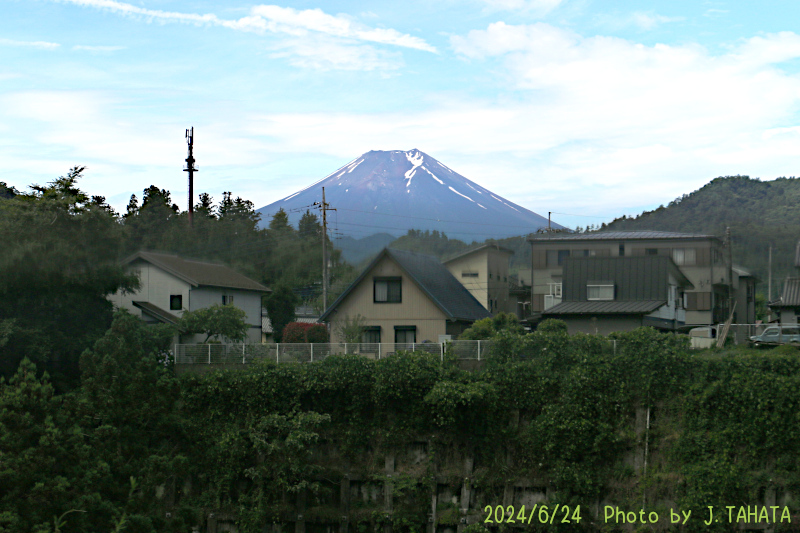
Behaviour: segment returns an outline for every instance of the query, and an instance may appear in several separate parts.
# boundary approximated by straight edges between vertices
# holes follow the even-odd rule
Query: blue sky
[[[186,209],[185,128],[195,127],[196,192],[208,191],[218,201],[228,189],[261,207],[309,185],[369,150],[420,149],[477,183],[515,202],[570,226],[597,223],[665,204],[721,175],[745,174],[766,180],[796,174],[800,141],[800,9],[794,1],[735,2],[713,1],[471,0],[428,2],[296,2],[276,4],[173,0],[0,0],[0,180],[21,189],[51,180],[75,165],[88,166],[82,188],[91,194],[104,194],[115,209],[124,210],[130,196],[153,184],[172,191],[174,201]]]

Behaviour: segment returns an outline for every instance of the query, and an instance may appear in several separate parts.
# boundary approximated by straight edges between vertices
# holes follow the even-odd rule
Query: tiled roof
[[[180,319],[176,315],[172,314],[149,302],[141,301],[132,301],[132,304],[158,320],[164,323],[175,325],[179,323]]]
[[[660,307],[668,303],[664,300],[648,300],[644,301],[577,301],[563,302],[552,307],[541,314],[545,315],[586,314],[648,314],[654,311]]]
[[[123,264],[128,264],[138,259],[146,261],[180,278],[194,286],[208,286],[241,289],[262,292],[272,292],[269,288],[239,273],[227,266],[216,263],[184,259],[176,255],[142,251],[135,254],[124,260]]]
[[[701,239],[718,238],[713,235],[683,233],[673,232],[651,231],[604,231],[606,232],[586,233],[575,233],[571,234],[559,233],[552,233],[532,234],[528,237],[528,241],[571,241],[594,240],[640,240],[663,239]]]
[[[411,252],[385,248],[328,309],[319,319],[325,321],[342,300],[358,285],[381,259],[388,257],[395,261],[400,267],[441,310],[450,319],[473,321],[492,316],[478,301],[435,257]]]

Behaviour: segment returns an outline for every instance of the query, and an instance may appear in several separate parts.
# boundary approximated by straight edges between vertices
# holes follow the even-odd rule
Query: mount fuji
[[[329,211],[328,225],[344,235],[356,238],[382,233],[398,236],[404,235],[409,229],[436,230],[466,242],[523,235],[547,226],[547,219],[484,188],[452,170],[434,158],[416,149],[408,151],[369,151],[317,182],[295,193],[257,210],[261,215],[262,224],[267,225],[275,213],[282,208],[286,211],[292,224],[296,226],[299,219],[310,205],[322,201],[322,188],[325,187],[326,202],[337,211]],[[562,228],[557,223],[551,227]]]

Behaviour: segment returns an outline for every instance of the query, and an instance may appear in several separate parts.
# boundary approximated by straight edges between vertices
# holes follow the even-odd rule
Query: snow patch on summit
[[[416,171],[417,167],[421,166],[423,162],[423,157],[421,152],[415,151],[413,156],[408,152],[405,153],[407,160],[412,164],[412,168],[405,173],[404,175],[407,180],[406,187],[409,187],[412,179]]]

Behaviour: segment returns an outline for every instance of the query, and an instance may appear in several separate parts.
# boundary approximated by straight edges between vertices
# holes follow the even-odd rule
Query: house
[[[742,297],[746,305],[737,304],[734,319],[736,323],[751,323],[755,321],[754,289],[756,279],[741,268],[742,275],[737,275],[729,258],[729,250],[715,235],[708,235],[652,231],[610,231],[597,233],[575,234],[547,233],[528,236],[532,251],[531,272],[531,309],[534,317],[541,317],[543,313],[562,301],[562,290],[566,290],[564,283],[564,266],[567,259],[577,257],[619,257],[664,256],[670,258],[693,287],[685,292],[684,310],[686,328],[723,322],[728,319],[732,300]],[[753,287],[750,293],[748,287]]]
[[[384,248],[358,277],[320,317],[320,321],[331,325],[331,342],[343,342],[338,328],[348,317],[353,320],[358,314],[366,319],[362,342],[375,343],[407,343],[438,342],[446,335],[457,336],[475,321],[492,316],[481,304],[435,257],[411,252]]]
[[[798,317],[800,317],[800,277],[787,277],[784,283],[782,294],[779,299],[768,303],[769,308],[775,313],[780,324],[790,325],[799,324]],[[795,267],[800,271],[800,240],[796,246]]]
[[[249,278],[222,264],[186,259],[176,255],[151,252],[139,252],[122,261],[127,268],[139,276],[140,288],[132,293],[117,292],[109,297],[115,307],[125,309],[141,317],[144,322],[177,324],[185,310],[193,311],[216,304],[232,304],[245,311],[247,322],[250,326],[246,342],[262,342],[262,311],[261,296],[272,292],[269,288]],[[175,342],[188,343],[198,341],[193,336],[182,335]]]
[[[642,326],[651,326],[659,329],[675,331],[685,326],[686,311],[683,307],[685,291],[695,288],[668,255],[652,255],[648,256],[610,257],[568,257],[563,262],[563,289],[561,302],[543,311],[543,318],[557,318],[566,321],[570,333],[579,332],[604,335],[616,331],[632,330]]]
[[[516,313],[516,300],[511,300],[509,294],[509,278],[508,273],[510,256],[514,254],[512,250],[493,244],[485,244],[478,247],[459,254],[443,262],[444,265],[457,280],[491,313],[506,312]]]

